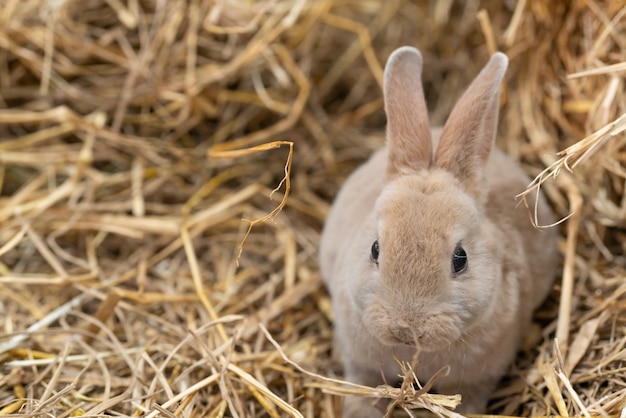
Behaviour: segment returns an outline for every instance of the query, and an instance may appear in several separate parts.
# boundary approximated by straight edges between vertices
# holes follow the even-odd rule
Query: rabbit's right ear
[[[394,51],[389,58],[384,73],[384,92],[385,110],[387,117],[388,164],[386,176],[388,181],[403,174],[412,173],[429,167],[432,159],[432,149],[431,132],[428,117],[428,113],[421,82],[422,60],[420,52],[416,48],[404,46]]]
[[[487,189],[484,183],[485,177],[485,167],[495,140],[497,129],[499,109],[500,86],[508,65],[508,59],[506,55],[498,52],[493,54],[488,63],[470,85],[454,107],[450,116],[444,126],[434,158],[435,165],[452,173],[464,186],[465,190],[478,201],[484,201],[487,195]]]

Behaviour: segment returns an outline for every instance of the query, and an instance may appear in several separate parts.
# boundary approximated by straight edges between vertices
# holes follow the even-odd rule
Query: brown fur
[[[442,394],[462,393],[461,413],[483,413],[490,393],[511,362],[534,310],[545,298],[552,284],[557,258],[555,230],[534,230],[524,209],[516,206],[513,196],[525,188],[530,180],[510,158],[493,147],[498,119],[499,87],[507,65],[506,55],[495,54],[458,102],[442,130],[430,130],[421,85],[421,55],[414,48],[402,47],[392,54],[385,70],[384,94],[388,118],[387,145],[350,176],[337,197],[323,231],[320,253],[322,275],[332,296],[338,346],[348,380],[373,385],[397,381],[400,370],[394,357],[409,361],[420,346],[418,376],[423,382],[444,366],[450,366],[450,373],[436,382],[435,387]],[[367,398],[346,398],[344,417],[374,417],[383,415]],[[452,255],[459,241],[468,253],[468,268],[459,275],[452,274]],[[540,196],[539,218],[550,223],[552,215],[544,199]],[[370,259],[371,245],[379,240],[380,254],[377,264]]]

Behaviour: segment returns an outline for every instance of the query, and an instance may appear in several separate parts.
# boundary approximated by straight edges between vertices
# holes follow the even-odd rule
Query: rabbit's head
[[[454,108],[439,137],[433,141],[421,81],[422,56],[415,48],[404,47],[397,50],[391,56],[385,69],[384,88],[385,108],[388,120],[387,135],[388,159],[383,190],[376,202],[374,214],[375,227],[369,241],[363,243],[358,278],[352,285],[352,296],[362,314],[367,331],[386,345],[408,344],[417,345],[424,351],[440,350],[462,339],[484,315],[491,315],[502,304],[516,304],[516,289],[509,289],[513,301],[494,301],[508,267],[503,262],[504,248],[499,244],[502,231],[486,218],[485,211],[488,189],[484,171],[496,134],[499,105],[499,87],[508,63],[505,55],[496,52]]]

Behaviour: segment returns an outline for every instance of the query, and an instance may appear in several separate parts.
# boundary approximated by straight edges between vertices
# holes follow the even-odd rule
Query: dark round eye
[[[380,250],[378,240],[377,240],[372,244],[371,251],[371,260],[377,263],[378,263],[378,259]]]
[[[468,258],[466,253],[462,246],[458,244],[454,251],[452,258],[452,269],[454,276],[462,273],[466,270],[468,262]]]

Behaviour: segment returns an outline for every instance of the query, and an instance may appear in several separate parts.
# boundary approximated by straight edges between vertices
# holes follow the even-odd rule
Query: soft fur
[[[443,128],[431,131],[421,85],[422,56],[415,48],[403,47],[392,53],[385,70],[384,95],[387,118],[387,147],[376,153],[350,176],[337,197],[323,231],[321,246],[321,271],[333,300],[337,341],[347,380],[369,385],[397,382],[400,370],[396,359],[410,361],[419,345],[418,376],[424,382],[444,366],[450,365],[450,374],[436,381],[435,389],[441,393],[462,395],[461,413],[484,413],[490,393],[513,359],[534,310],[546,297],[554,278],[557,258],[555,229],[533,229],[524,207],[517,207],[513,196],[525,188],[530,181],[517,164],[493,146],[497,129],[500,84],[509,62],[504,54],[496,53],[462,96]],[[344,417],[380,417],[384,413],[372,405],[372,399],[350,397],[344,405]],[[456,276],[452,270],[452,255],[459,242],[468,254],[468,268]],[[541,221],[551,223],[553,216],[541,195],[537,210]],[[380,253],[377,264],[370,259],[371,245],[379,240]]]

